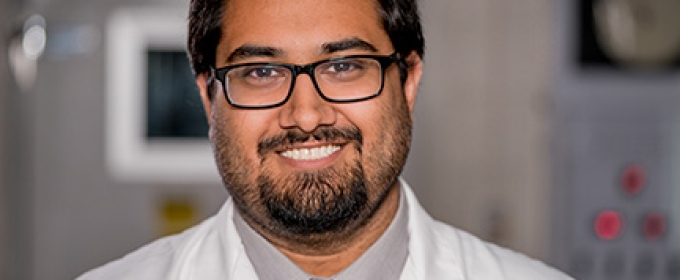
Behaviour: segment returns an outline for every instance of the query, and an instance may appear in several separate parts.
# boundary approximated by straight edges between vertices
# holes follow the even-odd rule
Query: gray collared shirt
[[[407,204],[401,189],[397,213],[392,222],[384,233],[363,255],[348,267],[330,279],[336,280],[377,279],[399,279],[407,259],[409,238],[408,230]],[[236,229],[241,237],[245,250],[260,280],[269,280],[290,279],[294,280],[327,279],[313,276],[305,272],[250,227],[235,210],[234,217],[234,222]]]

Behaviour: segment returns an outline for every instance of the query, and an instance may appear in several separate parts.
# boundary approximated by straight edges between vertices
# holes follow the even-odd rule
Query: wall
[[[6,152],[7,122],[8,115],[6,110],[9,87],[9,75],[7,67],[7,52],[5,42],[0,42],[0,278],[5,279],[9,278],[7,262],[7,257],[9,254],[8,245],[9,247],[8,234],[9,236],[8,215],[9,211],[7,195],[7,184],[5,163],[7,160]],[[8,13],[9,5],[4,1],[0,1],[0,38],[6,38],[8,31],[8,24],[7,20],[9,17]]]
[[[426,207],[436,217],[489,239],[515,248],[534,256],[544,257],[547,253],[548,147],[548,59],[552,49],[548,34],[552,24],[550,2],[538,0],[498,1],[427,0],[422,3],[427,45],[425,75],[418,98],[414,144],[405,175]],[[156,237],[154,224],[158,197],[168,194],[190,194],[200,201],[204,215],[212,214],[224,198],[223,187],[216,185],[178,185],[122,183],[112,179],[104,165],[105,135],[105,41],[94,52],[67,57],[48,57],[41,63],[37,88],[28,98],[33,113],[26,126],[30,128],[29,139],[30,180],[33,241],[31,245],[33,279],[71,279],[79,273],[124,254]],[[44,12],[52,27],[89,26],[103,33],[108,13],[122,4],[143,5],[138,1],[41,0],[34,3],[37,10]],[[162,3],[184,7],[187,1],[147,1],[143,3]]]
[[[8,40],[17,27],[17,9],[20,5],[20,1],[0,1],[0,161],[0,279],[28,279],[29,272],[30,252],[31,234],[29,226],[30,222],[28,215],[30,210],[29,197],[31,189],[24,181],[27,169],[27,160],[24,153],[29,146],[23,144],[30,138],[25,137],[26,128],[21,125],[27,113],[23,104],[23,96],[17,89],[8,64]]]
[[[406,174],[418,183],[421,200],[434,216],[488,239],[540,258],[547,257],[549,228],[549,160],[548,149],[550,112],[549,95],[551,60],[553,50],[551,33],[553,24],[551,1],[533,0],[511,1],[466,1],[458,0],[436,1],[422,1],[427,44],[425,73],[416,110],[416,144],[413,152],[425,154],[414,158]]]
[[[38,85],[30,97],[34,116],[31,124],[31,179],[33,214],[32,273],[35,280],[70,279],[87,270],[119,257],[157,237],[159,198],[168,195],[187,195],[199,202],[202,217],[214,213],[225,197],[225,192],[221,186],[192,184],[178,185],[127,183],[114,180],[107,171],[105,164],[105,85],[105,59],[106,55],[105,24],[110,12],[123,5],[145,5],[153,1],[87,1],[66,0],[37,3],[35,9],[44,13],[53,32],[80,27],[90,28],[99,34],[101,40],[92,52],[69,55],[58,55],[48,52],[40,65]],[[171,5],[185,5],[185,1],[156,1]]]

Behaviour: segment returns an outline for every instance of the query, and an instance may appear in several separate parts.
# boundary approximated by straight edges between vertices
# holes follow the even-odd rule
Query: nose
[[[293,128],[297,128],[305,132],[310,133],[320,126],[328,126],[332,125],[336,122],[337,114],[331,103],[323,99],[315,87],[309,75],[304,74],[297,77],[290,98],[287,103],[283,105],[280,116],[280,127],[288,129]]]

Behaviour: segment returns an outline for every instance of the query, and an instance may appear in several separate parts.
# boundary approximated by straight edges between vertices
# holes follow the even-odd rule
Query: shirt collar
[[[398,209],[392,222],[380,238],[358,259],[347,268],[331,278],[335,280],[356,279],[399,279],[407,259],[409,243],[408,222],[408,206],[403,192],[400,187],[400,195]],[[281,279],[282,274],[287,279],[305,280],[312,279],[323,279],[307,274],[250,227],[243,219],[238,212],[234,210],[234,225],[242,240],[245,251],[260,279],[267,280]]]

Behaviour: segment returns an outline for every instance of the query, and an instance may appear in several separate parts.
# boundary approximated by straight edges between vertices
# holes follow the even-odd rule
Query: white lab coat
[[[180,234],[158,240],[126,256],[80,276],[78,280],[162,279],[173,280],[257,280],[256,273],[245,252],[233,222],[232,216],[235,209],[230,197],[216,216],[210,218],[199,225]],[[431,280],[435,279],[476,280],[543,280],[554,279],[559,280],[571,278],[537,261],[528,258],[523,255],[484,242],[469,234],[434,220],[430,217],[418,203],[409,186],[402,179],[401,183],[408,205],[409,255],[400,279],[405,280]]]

